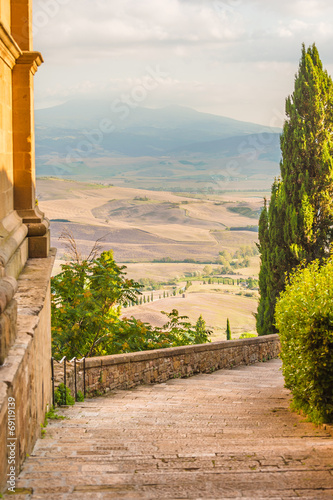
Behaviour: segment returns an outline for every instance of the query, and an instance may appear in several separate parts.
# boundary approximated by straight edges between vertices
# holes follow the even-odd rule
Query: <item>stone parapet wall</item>
[[[43,423],[46,409],[51,402],[51,367],[50,363],[51,353],[50,324],[50,277],[55,254],[52,250],[48,259],[30,259],[19,277],[17,291],[14,298],[17,309],[17,326],[16,337],[5,358],[4,363],[0,368],[0,491],[5,487],[7,478],[9,450],[7,446],[10,437],[8,427],[8,403],[10,397],[15,399],[15,464],[17,477],[21,465],[27,454],[31,453],[36,440],[40,435],[41,429],[40,425]],[[16,312],[15,317],[11,318],[12,324],[16,323]],[[3,317],[10,313],[9,307]]]
[[[200,373],[209,373],[221,369],[228,369],[242,365],[249,365],[260,361],[264,361],[278,357],[280,350],[280,344],[278,335],[270,335],[261,337],[231,341],[222,341],[204,344],[116,355],[92,358],[86,359],[86,387],[88,396],[107,392],[113,389],[127,389],[142,384],[161,383],[173,378],[179,378],[188,377]],[[73,368],[69,367],[67,372],[68,384],[74,396],[73,375]],[[56,365],[56,378],[57,384],[63,381],[63,366]],[[78,372],[77,389],[83,391],[83,373],[80,365]]]

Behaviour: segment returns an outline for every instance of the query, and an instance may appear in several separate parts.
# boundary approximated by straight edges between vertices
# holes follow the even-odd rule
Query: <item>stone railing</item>
[[[232,341],[222,341],[204,344],[179,347],[92,358],[86,359],[86,383],[87,395],[92,395],[102,394],[113,389],[127,389],[142,384],[161,383],[173,378],[184,378],[200,373],[209,373],[221,369],[230,369],[237,366],[250,364],[275,358],[280,354],[280,344],[278,334]],[[63,368],[58,366],[55,373],[56,385],[63,381]],[[68,383],[73,395],[73,373],[69,372],[74,369],[68,366],[68,372],[67,377]],[[83,372],[79,367],[77,390],[83,391]]]

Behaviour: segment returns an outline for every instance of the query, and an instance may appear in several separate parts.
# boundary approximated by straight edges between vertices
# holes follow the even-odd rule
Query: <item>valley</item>
[[[165,317],[159,311],[177,309],[195,322],[202,313],[208,327],[213,330],[213,338],[224,338],[226,319],[230,319],[235,339],[242,333],[255,330],[256,291],[245,296],[247,289],[241,286],[208,285],[208,277],[204,285],[205,267],[209,264],[212,268],[212,277],[219,276],[219,253],[224,251],[232,254],[242,247],[247,246],[254,247],[258,234],[255,229],[262,204],[262,197],[252,192],[217,194],[190,197],[183,194],[127,188],[52,178],[38,178],[37,189],[39,206],[48,216],[51,222],[52,245],[58,250],[54,273],[60,272],[62,263],[68,258],[61,236],[65,229],[72,233],[78,245],[83,257],[88,255],[95,241],[99,240],[100,250],[113,250],[116,261],[127,266],[128,276],[136,280],[148,279],[164,284],[161,289],[172,292],[173,288],[181,289],[192,277],[193,283],[184,296],[162,298],[151,303],[133,307],[123,311],[125,315],[129,314],[159,326]],[[229,276],[237,278],[257,277],[259,268],[259,256],[249,257],[248,266],[234,271]]]
[[[159,326],[166,320],[161,310],[169,311],[175,308],[195,322],[202,313],[215,338],[225,338],[226,319],[230,320],[234,339],[244,332],[255,332],[255,313],[257,305],[257,291],[241,284],[230,286],[218,282],[218,277],[258,278],[259,257],[250,251],[241,258],[236,253],[245,248],[254,250],[258,237],[258,221],[264,197],[269,197],[272,181],[279,172],[280,148],[280,130],[200,112],[180,106],[153,109],[137,106],[122,114],[103,99],[81,101],[77,99],[65,104],[36,112],[36,140],[37,196],[40,207],[51,220],[52,245],[59,249],[54,273],[58,273],[68,257],[61,237],[65,229],[73,235],[83,256],[88,255],[95,241],[99,240],[99,250],[113,250],[116,262],[126,265],[128,276],[144,284],[146,299],[155,290],[154,301],[132,307],[122,312]],[[179,293],[189,280],[185,296]]]

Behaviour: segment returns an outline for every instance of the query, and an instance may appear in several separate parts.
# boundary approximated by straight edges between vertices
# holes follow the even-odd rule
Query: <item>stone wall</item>
[[[15,453],[14,467],[16,476],[26,453],[30,453],[36,439],[40,434],[40,425],[44,419],[46,407],[51,398],[50,367],[51,346],[50,341],[50,279],[53,256],[49,256],[49,222],[38,209],[35,198],[35,162],[33,77],[43,61],[41,54],[32,50],[32,0],[0,0],[0,214],[0,492],[6,482],[10,453]],[[14,410],[7,406],[15,400],[15,442],[14,451],[8,447],[8,437],[12,438],[8,424],[8,416],[13,417]]]
[[[160,383],[172,378],[188,377],[200,373],[210,373],[219,369],[228,369],[242,365],[248,365],[260,361],[264,361],[277,357],[280,351],[280,344],[278,335],[270,335],[261,337],[231,341],[222,341],[205,344],[124,354],[86,359],[86,387],[88,396],[107,392],[113,389],[128,389],[141,384]],[[68,386],[74,396],[74,386],[73,367],[69,365],[67,371]],[[56,365],[56,385],[63,381],[63,365]],[[78,369],[78,389],[83,391],[83,371]]]
[[[8,352],[4,363],[0,368],[0,492],[6,485],[6,476],[8,468],[8,450],[7,445],[10,435],[8,429],[8,401],[15,400],[15,436],[15,464],[17,477],[21,465],[27,454],[31,453],[36,440],[40,435],[40,425],[43,421],[47,405],[51,403],[51,374],[50,303],[50,278],[55,252],[51,252],[49,257],[45,259],[30,259],[19,277],[15,301],[17,305],[17,331],[14,343]],[[16,317],[11,320],[15,322]]]

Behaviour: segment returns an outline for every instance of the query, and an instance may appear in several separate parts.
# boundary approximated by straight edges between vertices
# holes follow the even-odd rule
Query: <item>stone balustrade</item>
[[[210,373],[220,369],[229,369],[242,365],[248,365],[278,357],[280,350],[280,344],[278,335],[269,335],[254,338],[230,341],[221,341],[204,344],[178,347],[92,358],[86,359],[86,385],[87,395],[102,394],[114,389],[127,389],[142,384],[161,383],[173,378],[184,378],[200,373]],[[72,365],[67,365],[67,384],[74,395],[74,369]],[[63,381],[63,365],[55,364],[55,376],[56,386]],[[77,389],[83,392],[83,378],[82,363],[77,368]]]

